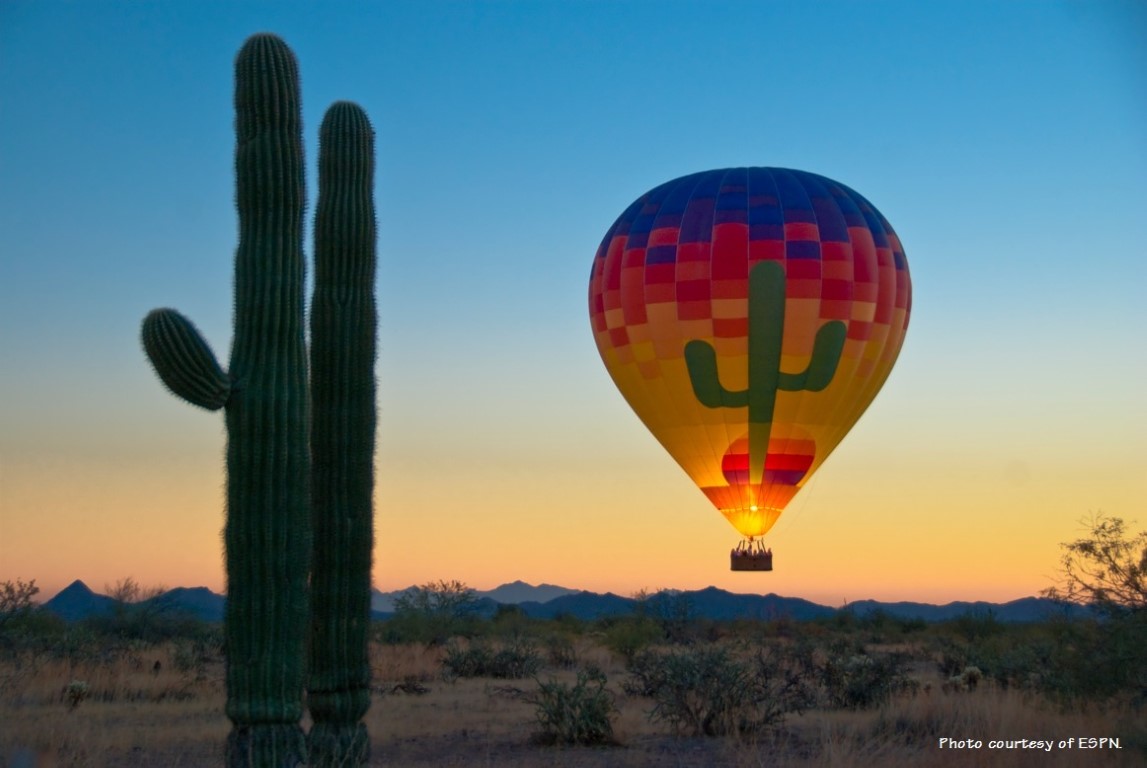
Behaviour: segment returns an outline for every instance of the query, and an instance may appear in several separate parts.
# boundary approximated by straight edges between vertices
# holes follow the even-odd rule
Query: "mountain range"
[[[712,587],[694,591],[662,591],[643,599],[582,591],[546,584],[532,585],[517,580],[488,591],[475,591],[477,613],[491,617],[502,605],[516,605],[525,615],[536,618],[553,618],[565,615],[584,620],[633,613],[639,606],[658,615],[678,615],[715,620],[750,619],[779,619],[804,620],[829,617],[845,610],[860,618],[878,612],[900,619],[943,621],[968,615],[989,616],[1004,622],[1030,622],[1065,614],[1065,606],[1045,598],[1028,597],[1004,603],[958,601],[941,605],[913,602],[858,601],[837,609],[800,599],[771,594],[739,594]],[[226,597],[203,587],[187,588],[179,587],[153,598],[152,607],[168,615],[183,615],[211,622],[222,621]],[[114,612],[117,604],[113,598],[95,593],[79,579],[43,604],[43,608],[70,622]],[[393,613],[396,600],[416,587],[390,592],[373,591],[372,612],[375,619],[385,619]]]

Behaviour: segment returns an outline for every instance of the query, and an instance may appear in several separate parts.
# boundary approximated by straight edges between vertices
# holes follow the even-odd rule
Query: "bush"
[[[1147,704],[1147,659],[1143,638],[1147,631],[1147,529],[1131,535],[1123,519],[1098,513],[1085,522],[1086,536],[1063,545],[1061,584],[1042,593],[1047,597],[1061,601],[1067,606],[1085,607],[1101,620],[1095,621],[1077,621],[1055,628],[1057,637],[1052,647],[1053,667],[1041,680],[1041,688],[1065,704],[1078,700],[1104,701],[1123,698],[1138,707]]]
[[[661,627],[651,618],[641,615],[620,617],[614,620],[605,628],[604,643],[610,650],[624,659],[627,665],[632,663],[636,656],[650,645],[661,640],[664,636]]]
[[[539,671],[542,661],[538,651],[532,643],[521,639],[517,639],[494,654],[488,676],[497,678],[512,679],[519,679],[533,676]]]
[[[491,650],[485,643],[473,642],[466,646],[453,641],[447,644],[442,664],[443,676],[448,679],[482,677],[491,665],[493,655]]]
[[[69,710],[75,710],[84,700],[88,698],[90,691],[88,684],[84,681],[78,680],[73,680],[64,688],[63,695],[64,699],[68,706]]]
[[[744,735],[782,724],[785,714],[802,711],[812,703],[812,692],[803,681],[800,667],[773,648],[758,648],[751,654],[737,656],[723,646],[697,646],[685,650],[666,652],[647,650],[637,654],[629,668],[630,678],[624,686],[627,693],[651,698],[655,702],[649,719],[668,722],[674,732],[697,736]]]
[[[838,708],[865,709],[886,703],[893,694],[914,690],[917,684],[906,675],[906,657],[902,654],[880,654],[846,653],[831,654],[820,668],[820,680],[828,699],[829,706]]]
[[[33,579],[29,583],[17,578],[16,582],[8,581],[0,582],[0,630],[11,620],[19,618],[32,612],[35,607],[33,600],[34,596],[40,592]]]
[[[575,647],[572,641],[564,635],[555,634],[547,637],[545,641],[548,664],[552,667],[560,669],[574,669],[577,664],[577,655]]]
[[[981,669],[985,679],[992,679],[1001,689],[1030,687],[1036,684],[1049,667],[1050,661],[1048,639],[1039,632],[1040,627],[1010,626],[1006,630],[971,641],[960,641],[945,637],[938,638],[937,645],[940,651],[938,666],[940,673],[951,682],[952,678],[961,676],[968,667]]]
[[[408,643],[419,642],[433,646],[442,645],[453,637],[472,637],[477,634],[481,611],[481,605],[474,590],[459,581],[439,581],[412,588],[396,599],[394,615],[383,623],[381,635],[383,641],[390,643]]]
[[[213,661],[223,659],[222,638],[209,636],[179,637],[174,642],[171,655],[171,662],[175,669],[185,677],[197,681],[206,680],[208,665]]]
[[[703,628],[698,620],[696,611],[691,598],[687,594],[664,590],[651,594],[643,590],[634,595],[637,605],[635,609],[638,615],[647,617],[656,623],[660,631],[661,638],[670,643],[677,644],[687,644],[694,641]]]
[[[599,670],[592,668],[578,671],[576,683],[572,686],[552,680],[548,682],[538,681],[538,690],[529,700],[536,705],[536,716],[541,729],[537,737],[543,744],[563,744],[595,745],[615,743],[613,733],[613,719],[616,709],[613,694],[606,689],[607,677]]]
[[[1144,639],[1147,635],[1147,612],[1139,611],[1110,617],[1103,620],[1073,620],[1054,626],[1055,638],[1048,650],[1050,661],[1037,683],[1040,690],[1064,706],[1080,704],[1088,701],[1105,702],[1124,700],[1137,708],[1147,704],[1147,655],[1144,651]]]
[[[1147,529],[1131,536],[1123,519],[1098,513],[1084,522],[1088,536],[1060,546],[1064,551],[1061,563],[1061,585],[1043,591],[1045,597],[1079,605],[1090,605],[1106,613],[1117,614],[1127,612],[1147,611]]]
[[[519,679],[532,676],[541,668],[541,657],[536,648],[528,641],[517,639],[495,651],[486,642],[472,642],[466,647],[454,642],[448,644],[443,662],[443,676],[449,679],[483,677],[506,679]]]

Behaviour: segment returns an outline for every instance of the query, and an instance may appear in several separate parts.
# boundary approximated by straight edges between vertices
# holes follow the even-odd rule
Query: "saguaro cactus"
[[[373,539],[373,468],[376,420],[374,367],[376,342],[375,275],[375,219],[372,192],[373,170],[373,131],[365,114],[357,105],[339,101],[328,110],[320,131],[319,169],[320,187],[315,224],[315,285],[311,311],[312,466],[314,543],[313,601],[308,704],[314,723],[309,738],[310,765],[323,768],[366,764],[369,748],[368,734],[361,720],[369,706],[370,669],[368,655],[371,556]]]
[[[227,743],[227,766],[291,766],[306,761],[305,737],[299,725],[305,681],[305,645],[308,614],[307,585],[311,555],[311,527],[309,487],[307,360],[304,337],[304,266],[302,246],[304,195],[304,170],[297,63],[288,46],[275,36],[262,34],[249,38],[235,60],[236,200],[240,228],[234,279],[234,335],[228,372],[224,373],[192,324],[172,309],[155,310],[146,317],[141,330],[145,349],[160,378],[178,396],[207,409],[225,408],[227,432],[227,516],[224,535],[228,590],[225,624],[227,651],[227,714],[234,726]]]
[[[842,321],[830,321],[818,330],[811,359],[805,370],[799,373],[785,373],[780,370],[785,308],[785,268],[777,262],[761,261],[751,269],[749,277],[748,316],[748,384],[745,390],[731,391],[720,384],[716,353],[712,345],[700,339],[686,343],[684,354],[694,394],[708,408],[748,408],[750,471],[750,482],[757,485],[762,481],[777,391],[822,391],[835,375],[848,330]]]

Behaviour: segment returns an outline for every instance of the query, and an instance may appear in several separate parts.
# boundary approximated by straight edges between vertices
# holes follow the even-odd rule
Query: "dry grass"
[[[536,686],[532,680],[464,679],[446,683],[439,675],[442,649],[419,646],[376,646],[371,649],[376,691],[367,722],[372,738],[372,766],[540,768],[547,765],[586,768],[661,766],[692,768],[756,768],[766,766],[890,766],[1142,766],[1147,730],[1130,712],[1062,712],[1033,697],[984,685],[970,693],[944,693],[933,673],[920,669],[921,683],[933,683],[914,696],[897,699],[879,710],[816,712],[790,717],[784,729],[749,742],[730,739],[677,739],[647,717],[649,702],[620,693],[625,668],[600,646],[583,638],[576,647],[580,663],[596,663],[609,676],[619,709],[614,729],[620,746],[596,748],[543,747],[534,742],[535,708],[527,699]],[[223,714],[222,666],[216,661],[200,676],[176,671],[171,646],[84,664],[44,662],[34,667],[0,667],[0,756],[10,768],[213,766],[221,762],[221,745],[230,726]],[[1123,749],[1102,751],[987,749],[990,739],[1059,739],[1120,736]],[[940,750],[940,737],[980,739],[985,745],[978,750]],[[72,680],[87,682],[87,697],[72,709],[64,692]],[[575,671],[545,671],[541,677],[573,682]]]
[[[163,764],[173,766],[216,765],[221,745],[230,727],[223,713],[222,664],[209,666],[203,679],[178,672],[172,662],[173,648],[169,647],[102,660],[77,663],[47,661],[19,669],[7,668],[0,676],[3,683],[0,704],[0,754],[15,768],[131,766],[153,764],[151,756],[163,756]],[[73,681],[86,685],[86,695],[73,706],[66,692]]]

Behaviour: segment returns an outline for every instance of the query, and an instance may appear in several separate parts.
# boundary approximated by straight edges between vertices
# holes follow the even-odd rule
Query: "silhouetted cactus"
[[[315,287],[311,310],[312,473],[314,546],[313,599],[308,705],[314,724],[308,740],[312,767],[357,766],[367,762],[369,739],[362,718],[369,706],[370,669],[368,656],[373,518],[372,498],[376,416],[374,367],[376,342],[375,277],[375,222],[373,198],[373,132],[365,112],[352,103],[338,102],[328,110],[320,130],[319,171],[320,187],[315,224]]]
[[[305,737],[299,725],[305,681],[305,644],[308,615],[307,585],[311,555],[311,527],[309,487],[307,360],[304,338],[304,265],[302,248],[304,171],[297,64],[291,50],[276,36],[261,34],[247,39],[235,62],[236,198],[240,230],[234,276],[234,335],[228,372],[223,373],[210,349],[189,321],[171,309],[154,310],[144,321],[142,335],[146,352],[164,384],[188,402],[211,410],[225,407],[227,431],[227,518],[224,533],[228,587],[226,619],[228,715],[234,726],[227,743],[227,766],[294,766],[306,760]]]
[[[685,344],[684,355],[694,394],[708,408],[748,408],[750,467],[750,483],[756,485],[762,481],[777,391],[822,391],[835,375],[848,330],[842,321],[830,321],[818,330],[811,359],[804,372],[787,374],[780,370],[785,308],[785,272],[782,264],[762,260],[751,269],[749,277],[748,318],[748,384],[745,390],[730,391],[720,383],[716,352],[710,343],[695,339]]]

